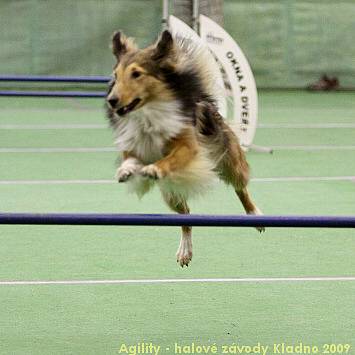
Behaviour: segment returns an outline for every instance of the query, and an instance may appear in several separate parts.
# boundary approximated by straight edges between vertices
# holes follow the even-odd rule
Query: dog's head
[[[111,111],[121,116],[138,109],[147,103],[154,100],[168,100],[172,99],[172,93],[168,89],[164,79],[164,73],[173,69],[176,54],[174,41],[169,31],[164,31],[156,43],[144,49],[139,49],[132,39],[128,38],[120,32],[116,32],[113,36],[112,41],[112,47],[113,53],[117,60],[113,73],[114,78],[111,83],[107,97],[107,103]]]

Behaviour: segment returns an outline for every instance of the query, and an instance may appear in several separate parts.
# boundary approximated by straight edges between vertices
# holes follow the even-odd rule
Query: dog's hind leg
[[[182,226],[182,233],[179,247],[176,254],[177,260],[181,267],[188,265],[192,258],[192,228],[189,226]],[[163,198],[169,207],[174,211],[180,214],[190,214],[189,208],[185,199],[181,196],[177,196],[176,194],[164,192],[162,191]]]
[[[261,215],[263,214],[261,211],[253,202],[246,187],[240,190],[235,189],[235,191],[239,198],[247,214],[257,215]],[[262,227],[256,227],[256,229],[260,232],[264,232],[266,228]]]
[[[247,189],[247,186],[249,178],[249,168],[243,152],[240,147],[233,132],[226,130],[225,132],[226,150],[222,159],[217,167],[220,178],[228,184],[232,185],[244,208],[247,214],[258,215],[262,215],[261,211],[252,200]],[[255,227],[260,232],[266,231],[264,227]]]
[[[262,211],[258,208],[252,200],[246,186],[242,188],[237,184],[238,185],[234,185],[234,187],[235,191],[241,202],[247,214],[252,215],[263,215]],[[256,228],[260,233],[265,231],[265,227],[256,227]]]

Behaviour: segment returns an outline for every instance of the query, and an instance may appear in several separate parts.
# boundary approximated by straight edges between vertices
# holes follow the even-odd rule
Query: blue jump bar
[[[0,96],[24,97],[72,97],[79,98],[102,98],[106,96],[106,92],[92,91],[48,91],[42,90],[35,91],[25,90],[21,91],[15,90],[0,90]]]
[[[26,75],[0,75],[0,81],[9,82],[55,82],[78,83],[108,83],[111,78],[107,76],[57,76],[49,75],[51,76],[39,75],[32,75],[34,76]]]
[[[230,215],[186,215],[164,214],[59,214],[43,214],[21,213],[0,213],[0,224],[15,225],[23,224],[30,225],[114,225],[147,226],[180,226],[187,225],[191,226],[220,227],[277,227],[330,228],[355,228],[355,216],[272,216]]]

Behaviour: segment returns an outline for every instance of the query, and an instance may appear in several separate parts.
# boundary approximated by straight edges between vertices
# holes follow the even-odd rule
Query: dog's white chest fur
[[[126,151],[133,152],[139,160],[145,164],[149,164],[155,162],[163,157],[163,150],[166,143],[169,139],[177,136],[186,125],[186,119],[179,111],[179,104],[175,101],[169,102],[159,102],[149,103],[136,111],[131,112],[126,116],[120,117],[115,129],[116,139],[115,143],[119,151]]]

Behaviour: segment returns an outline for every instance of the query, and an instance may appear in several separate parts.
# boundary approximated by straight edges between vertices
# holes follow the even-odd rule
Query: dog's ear
[[[168,30],[165,30],[161,35],[157,42],[153,55],[153,59],[158,61],[161,60],[166,57],[170,55],[173,50],[174,46],[174,42],[173,38],[171,34]]]
[[[112,37],[112,51],[115,56],[117,59],[125,53],[127,52],[127,47],[124,42],[125,42],[125,36],[119,31],[118,31],[114,33]]]
[[[113,34],[112,41],[112,51],[115,56],[119,62],[121,57],[129,51],[138,49],[131,39],[126,37],[121,31],[118,31]]]

